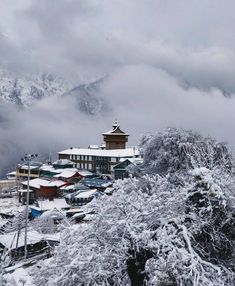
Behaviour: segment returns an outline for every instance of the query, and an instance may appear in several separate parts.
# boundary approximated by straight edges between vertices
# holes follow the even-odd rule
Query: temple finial
[[[119,126],[118,123],[117,119],[116,118],[112,127],[113,127],[115,128]]]

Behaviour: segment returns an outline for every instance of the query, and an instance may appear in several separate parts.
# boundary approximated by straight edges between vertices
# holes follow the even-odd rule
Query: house
[[[31,162],[29,167],[28,164],[20,164],[17,166],[16,173],[16,178],[21,180],[24,179],[28,178],[28,170],[29,168],[29,173],[30,179],[36,178],[40,177],[40,168],[43,164],[40,162]]]
[[[69,209],[70,207],[70,205],[66,202],[65,198],[55,198],[52,200],[37,200],[35,204],[33,205],[29,205],[29,207],[31,211],[31,217],[34,218],[39,216],[48,211],[56,210],[59,211],[64,211]]]
[[[121,130],[119,125],[115,122],[112,130],[103,134],[103,138],[105,142],[104,147],[103,145],[99,148],[71,148],[58,152],[59,160],[71,160],[75,164],[76,168],[81,169],[85,169],[92,172],[109,173],[113,172],[113,167],[119,162],[121,158],[128,158],[139,157],[139,151],[137,147],[132,147],[127,148],[126,145],[129,135]]]
[[[84,177],[81,175],[80,174],[77,169],[70,169],[66,170],[66,169],[64,170],[60,173],[56,175],[53,176],[53,178],[59,178],[57,179],[62,180],[68,183],[71,183],[79,181],[79,180]]]
[[[53,162],[52,166],[53,164],[54,169],[63,169],[72,168],[74,167],[74,163],[71,161],[67,159],[60,159],[58,160],[54,162]]]
[[[96,189],[91,189],[89,190],[81,190],[76,192],[72,194],[67,195],[65,196],[66,200],[70,205],[75,206],[81,206],[85,205],[91,201],[93,200],[91,199],[104,195]]]
[[[132,167],[136,169],[137,170],[143,162],[143,159],[141,158],[127,158],[129,159],[124,159],[120,160],[120,162],[116,165],[113,168],[114,175],[115,179],[123,179],[128,177],[129,176],[129,172],[128,168]]]
[[[55,169],[52,164],[43,164],[40,168],[40,172],[41,172],[40,176],[46,178],[50,179],[55,175],[56,175],[62,172],[64,170],[62,169]]]
[[[22,182],[22,188],[19,192],[19,201],[23,203],[26,203],[27,189],[29,183],[29,204],[33,203],[36,199],[41,198],[47,198],[51,199],[62,196],[62,192],[60,191],[60,187],[67,185],[67,182],[60,180],[56,179],[54,180],[50,180],[42,178],[38,178],[31,180]]]
[[[12,172],[7,173],[6,176],[8,180],[13,180],[14,182],[17,178],[17,176],[16,171],[12,171]]]
[[[12,260],[15,261],[22,259],[24,256],[25,233],[25,232],[24,228],[20,230],[2,234],[0,236],[0,253],[1,255],[4,251],[8,251]],[[47,242],[43,235],[32,229],[28,229],[27,236],[27,258],[35,256],[44,253],[48,254],[49,249],[48,246]]]
[[[50,179],[54,177],[60,178],[64,178],[65,180],[65,181],[71,178],[76,177],[75,179],[80,179],[89,176],[93,175],[94,174],[86,170],[78,170],[78,169],[73,167],[71,168],[70,169],[71,165],[70,164],[68,165],[65,164],[63,169],[60,165],[60,168],[54,168],[52,164],[43,164],[40,169],[41,173],[41,175],[39,176]],[[74,172],[74,174],[71,173]],[[63,161],[65,160],[60,160]],[[69,165],[69,169],[68,167]]]
[[[113,180],[112,180],[109,178],[104,178],[104,176],[97,176],[95,177],[82,179],[81,183],[90,188],[95,188],[101,191],[105,190],[107,187],[111,187],[113,184]]]
[[[65,195],[69,194],[74,193],[80,190],[89,190],[90,188],[81,183],[76,183],[74,184],[62,187],[61,188],[60,190],[64,193],[62,194]]]
[[[34,202],[35,200],[39,195],[41,185],[48,184],[49,182],[48,180],[40,178],[36,178],[36,179],[29,180],[29,183],[28,180],[22,182],[21,184],[22,188],[18,190],[19,196],[19,202],[25,204],[27,199],[27,195],[28,183],[29,185],[29,202],[30,204]]]

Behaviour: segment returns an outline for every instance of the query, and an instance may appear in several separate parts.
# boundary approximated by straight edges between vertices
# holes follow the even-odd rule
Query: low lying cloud
[[[234,0],[219,1],[199,0],[163,1],[119,0],[115,1],[103,0],[63,0],[59,1],[45,0],[40,1],[26,0],[19,1],[10,0],[0,2],[0,67],[12,72],[16,77],[28,74],[36,74],[40,72],[49,72],[64,78],[73,86],[106,76],[96,95],[103,99],[108,108],[99,115],[89,116],[79,111],[74,97],[53,97],[42,100],[35,104],[29,109],[20,110],[13,106],[0,103],[0,131],[1,141],[0,148],[1,166],[6,166],[7,162],[21,157],[23,152],[40,152],[44,154],[72,146],[86,146],[92,143],[101,143],[101,133],[109,129],[116,117],[124,130],[130,133],[130,144],[136,144],[143,133],[158,131],[168,126],[175,126],[190,129],[228,141],[234,146],[235,140],[233,133],[235,89],[235,47],[234,16],[235,4]]]

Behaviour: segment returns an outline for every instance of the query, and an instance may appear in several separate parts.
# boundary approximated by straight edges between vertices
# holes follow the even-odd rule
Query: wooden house
[[[36,200],[39,198],[47,198],[52,200],[54,198],[59,197],[63,194],[60,190],[61,187],[66,185],[68,183],[61,180],[56,179],[54,180],[49,180],[41,178],[37,178],[29,181],[29,203],[31,204]],[[19,192],[19,201],[23,203],[23,204],[26,203],[27,190],[28,186],[28,181],[25,181],[20,184],[22,184],[22,188]]]
[[[55,198],[52,200],[37,200],[34,205],[31,205],[29,206],[31,211],[31,217],[34,218],[40,216],[44,213],[48,211],[51,211],[55,209],[59,211],[65,211],[69,209],[70,207],[70,205],[66,202],[65,198]]]
[[[21,229],[21,230],[8,233],[1,234],[0,237],[0,254],[4,252],[5,251],[9,252],[11,259],[11,260],[16,261],[22,259],[24,256],[24,245],[25,241],[24,238],[25,232],[24,234],[24,229]],[[28,258],[45,253],[49,251],[47,242],[44,237],[44,236],[37,232],[37,231],[30,229],[28,229],[27,236],[27,258]]]
[[[143,160],[144,159],[138,158],[127,158],[129,159],[121,160],[117,165],[113,167],[115,180],[116,179],[123,179],[129,177],[129,169],[131,165],[136,168],[137,168],[142,164]]]

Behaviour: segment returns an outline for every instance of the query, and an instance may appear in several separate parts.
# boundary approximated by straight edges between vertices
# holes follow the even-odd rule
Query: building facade
[[[105,144],[105,148],[106,150],[125,149],[126,147],[126,143],[128,142],[128,138],[129,134],[126,133],[121,130],[119,125],[118,124],[116,120],[112,127],[113,128],[112,130],[102,134]]]
[[[72,148],[59,152],[58,155],[59,159],[68,159],[74,162],[76,168],[81,169],[85,169],[94,172],[106,173],[110,173],[113,171],[113,167],[119,162],[121,158],[128,158],[139,157],[139,150],[135,146],[131,148],[121,149],[106,150],[98,149],[100,150],[94,149],[90,149]]]
[[[119,162],[121,158],[134,158],[140,156],[139,151],[137,147],[126,148],[126,143],[128,142],[128,138],[129,134],[123,132],[117,122],[115,122],[112,127],[112,130],[108,132],[102,134],[104,139],[105,145],[99,148],[95,147],[95,148],[90,147],[85,149],[81,148],[72,148],[68,149],[58,152],[58,159],[66,159],[72,161],[77,169],[85,169],[93,172],[108,173],[113,173],[113,167]]]

